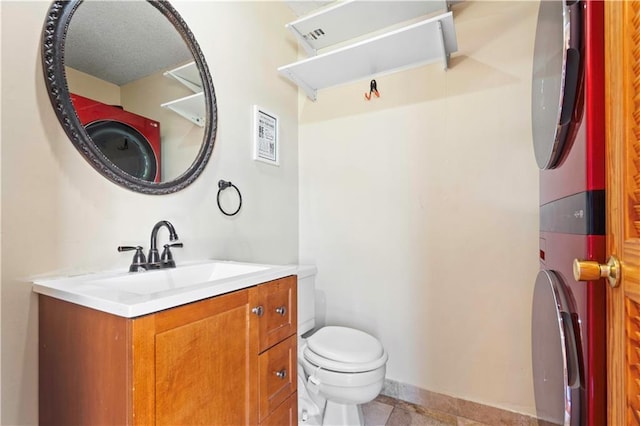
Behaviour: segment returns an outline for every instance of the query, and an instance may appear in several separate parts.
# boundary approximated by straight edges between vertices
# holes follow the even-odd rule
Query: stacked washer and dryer
[[[532,120],[535,157],[540,170],[540,270],[536,279],[532,309],[532,357],[537,417],[551,424],[597,426],[606,424],[606,391],[605,284],[601,281],[579,282],[574,278],[572,268],[574,259],[605,261],[605,170],[604,117],[604,6],[602,1],[540,1],[536,36],[532,90]]]

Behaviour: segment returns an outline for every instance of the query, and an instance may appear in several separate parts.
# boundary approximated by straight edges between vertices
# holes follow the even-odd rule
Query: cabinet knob
[[[287,373],[286,369],[281,369],[283,370],[276,371],[275,374],[278,378],[283,379],[285,379],[287,377]]]
[[[257,306],[252,309],[252,313],[260,317],[263,315],[264,311],[264,310],[263,306]]]
[[[287,311],[286,306],[281,306],[275,309],[276,313],[277,313],[282,316],[284,316],[285,315]]]

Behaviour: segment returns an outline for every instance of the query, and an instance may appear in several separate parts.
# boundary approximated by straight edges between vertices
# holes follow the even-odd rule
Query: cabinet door
[[[236,292],[155,314],[155,416],[157,425],[239,425],[256,423],[256,391],[255,379],[257,364],[257,351],[251,335],[248,289]]]
[[[252,290],[253,308],[261,308],[258,315],[254,315],[254,321],[258,322],[259,338],[259,352],[262,352],[292,335],[296,334],[297,328],[297,281],[295,276],[291,276],[268,282],[258,286]]]

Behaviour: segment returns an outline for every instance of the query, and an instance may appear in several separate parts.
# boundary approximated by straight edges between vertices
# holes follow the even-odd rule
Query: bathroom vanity
[[[37,282],[33,289],[39,294],[39,408],[40,424],[168,425],[187,424],[257,424],[270,425],[297,424],[296,361],[297,300],[296,277],[291,274],[267,281],[254,282],[269,276],[288,274],[292,271],[282,267],[277,273],[258,272],[223,278],[217,282],[164,290],[159,293],[137,294],[139,304],[154,297],[168,299],[173,305],[176,295],[198,289],[213,288],[214,293],[231,285],[241,288],[148,313],[128,317],[67,300],[72,296],[61,296],[60,280]],[[95,284],[86,281],[75,288],[94,288]]]

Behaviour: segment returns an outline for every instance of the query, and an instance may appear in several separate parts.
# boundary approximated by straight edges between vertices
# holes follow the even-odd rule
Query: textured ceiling
[[[90,0],[82,3],[72,17],[65,43],[65,65],[118,85],[122,85],[157,72],[193,60],[192,56],[180,35],[160,11],[145,1],[116,1]]]

